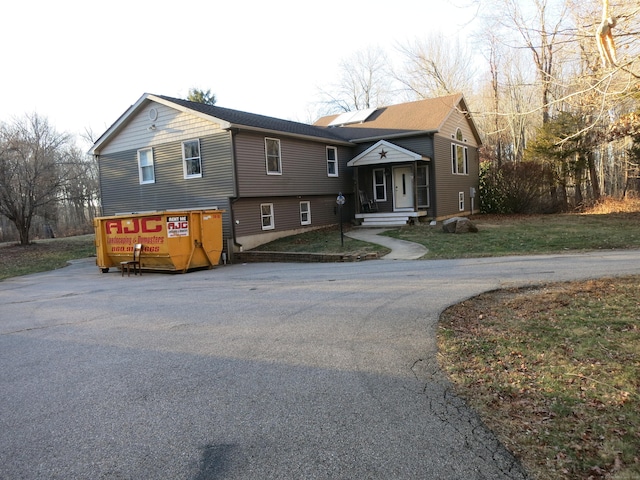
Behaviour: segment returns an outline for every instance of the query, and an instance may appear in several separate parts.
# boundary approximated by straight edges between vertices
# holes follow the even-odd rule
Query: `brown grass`
[[[546,285],[542,287],[506,290],[487,293],[450,308],[442,314],[439,343],[441,365],[449,374],[460,394],[478,411],[485,422],[520,459],[531,474],[539,480],[566,479],[640,479],[640,276]]]

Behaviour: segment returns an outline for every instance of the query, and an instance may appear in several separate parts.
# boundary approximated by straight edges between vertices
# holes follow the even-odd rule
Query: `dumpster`
[[[135,244],[141,243],[143,247],[140,259],[142,270],[177,272],[184,273],[191,269],[202,268],[211,268],[218,265],[223,247],[222,220],[223,210],[196,210],[167,211],[98,217],[94,219],[95,240],[97,255],[96,264],[104,273],[108,272],[110,267],[120,267],[120,262],[132,259]]]

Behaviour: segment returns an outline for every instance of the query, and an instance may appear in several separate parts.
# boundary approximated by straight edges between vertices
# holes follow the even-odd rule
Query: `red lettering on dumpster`
[[[127,219],[113,219],[105,222],[105,230],[108,235],[117,234],[153,233],[162,231],[162,218],[159,216],[148,217]]]

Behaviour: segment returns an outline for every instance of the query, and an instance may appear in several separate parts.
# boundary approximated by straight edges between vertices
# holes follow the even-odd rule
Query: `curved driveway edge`
[[[458,396],[438,368],[436,338],[439,313],[447,306],[485,291],[506,286],[640,273],[640,251],[612,251],[587,254],[453,260],[376,262],[333,264],[240,264],[182,275],[156,274],[122,278],[118,272],[101,274],[91,261],[82,261],[62,270],[0,281],[0,478],[57,479],[115,478],[176,479],[355,479],[526,479],[526,473]]]

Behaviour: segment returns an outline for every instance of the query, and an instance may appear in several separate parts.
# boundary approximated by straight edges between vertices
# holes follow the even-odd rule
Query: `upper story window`
[[[144,184],[155,183],[154,161],[153,158],[153,149],[151,148],[144,149],[138,150],[137,154],[138,160],[139,180],[140,184]]]
[[[455,174],[468,175],[468,148],[460,145],[452,144],[452,173]]]
[[[327,157],[327,172],[328,176],[333,177],[338,177],[338,170],[337,147],[327,147],[326,153]]]
[[[265,138],[266,169],[268,175],[282,175],[281,155],[280,140],[271,138]]]
[[[466,175],[469,173],[468,158],[468,147],[452,142],[451,146],[452,172],[454,174],[459,174]],[[465,141],[461,130],[462,129],[458,128],[455,135],[456,142],[461,142]]]
[[[184,178],[197,178],[202,177],[202,171],[199,140],[190,140],[182,143]]]

